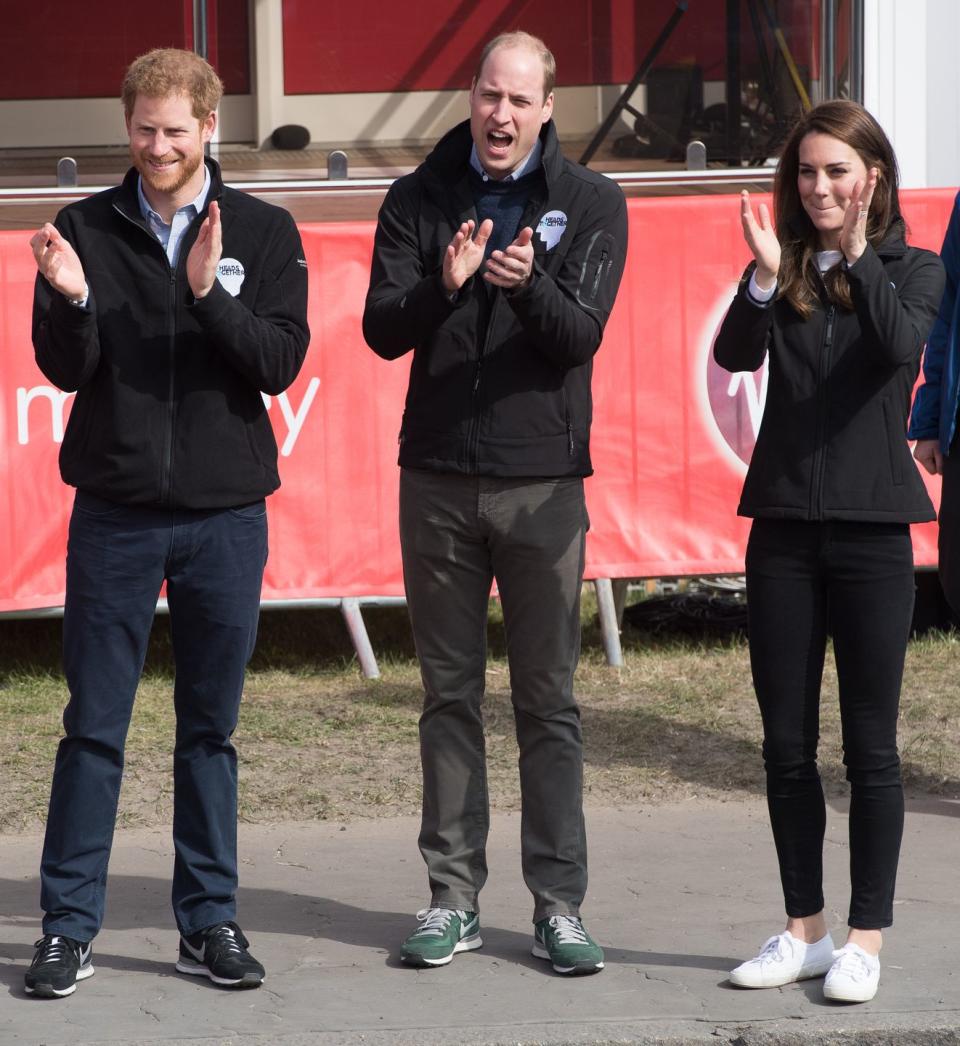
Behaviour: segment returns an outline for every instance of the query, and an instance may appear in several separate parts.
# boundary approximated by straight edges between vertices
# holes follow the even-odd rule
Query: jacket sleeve
[[[960,193],[957,194],[941,252],[945,273],[945,286],[938,313],[927,341],[923,362],[924,382],[917,391],[909,422],[908,435],[909,439],[933,439],[939,437],[941,386],[947,353],[950,347],[950,329],[956,305],[957,288],[960,281]]]
[[[614,304],[626,261],[628,226],[625,198],[619,187],[612,183],[598,188],[588,212],[578,226],[576,236],[555,279],[535,264],[532,278],[524,288],[505,295],[529,342],[554,365],[563,370],[589,362],[599,348],[606,322]]]
[[[300,236],[292,217],[281,208],[272,208],[275,213],[272,227],[262,229],[264,260],[262,275],[252,307],[234,297],[216,280],[208,294],[189,308],[211,342],[223,356],[261,392],[275,396],[285,390],[295,379],[302,365],[309,341],[307,318],[307,270]]]
[[[722,322],[713,347],[714,358],[718,365],[730,372],[755,371],[760,368],[768,351],[773,320],[776,296],[766,303],[757,303],[749,297],[747,288],[756,263],[751,262],[741,279],[740,286]]]
[[[92,377],[99,363],[100,350],[95,301],[91,291],[84,308],[71,304],[38,273],[35,282],[32,321],[32,336],[36,361],[40,370],[54,385],[64,391],[75,391]],[[54,225],[76,250],[77,239],[73,234],[68,217],[62,211],[55,220]]]
[[[943,266],[939,258],[931,252],[920,251],[902,286],[896,287],[891,283],[880,258],[868,242],[865,252],[847,271],[855,311],[864,337],[872,343],[881,359],[890,366],[901,366],[918,360],[937,313],[944,286]]]
[[[395,359],[429,340],[430,336],[451,314],[469,300],[473,277],[467,281],[452,301],[443,288],[440,269],[426,271],[419,244],[417,205],[414,192],[401,180],[392,185],[380,209],[375,237],[370,280],[362,320],[363,338],[375,353],[385,359]]]

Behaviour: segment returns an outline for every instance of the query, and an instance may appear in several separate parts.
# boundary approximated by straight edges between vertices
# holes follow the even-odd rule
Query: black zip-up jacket
[[[278,394],[289,386],[301,368],[308,342],[306,265],[298,231],[289,213],[223,185],[217,163],[207,160],[212,179],[207,200],[220,204],[223,245],[220,270],[236,297],[217,279],[206,297],[196,302],[186,278],[186,260],[208,208],[195,218],[181,241],[176,270],[171,268],[164,249],[143,218],[138,199],[136,170],[131,168],[121,185],[63,208],[54,223],[80,256],[90,293],[86,308],[73,306],[38,274],[34,296],[33,337],[37,363],[46,377],[61,390],[77,392],[59,456],[64,482],[115,502],[197,509],[235,507],[258,500],[279,487],[276,443],[261,393]]]
[[[622,192],[614,182],[563,158],[552,121],[541,130],[543,178],[534,190],[518,226],[534,228],[534,273],[528,285],[515,292],[492,291],[477,272],[451,301],[440,280],[444,252],[463,221],[477,218],[468,175],[472,139],[467,121],[450,131],[417,170],[393,183],[380,211],[362,330],[369,345],[381,358],[394,359],[414,349],[400,441],[399,465],[435,471],[510,477],[586,476],[592,472],[589,451],[592,364],[623,272],[627,240],[626,208]],[[538,231],[540,224],[550,240],[559,232],[559,238],[550,248]]]
[[[942,263],[934,253],[906,246],[899,221],[876,251],[868,244],[863,255],[847,270],[854,307],[852,312],[834,306],[824,295],[821,304],[806,321],[782,298],[760,308],[746,295],[751,263],[713,345],[716,362],[729,371],[755,371],[769,351],[769,383],[763,417],[738,508],[739,515],[781,519],[925,522],[936,517],[906,440],[906,422],[924,343],[936,316],[944,282]]]

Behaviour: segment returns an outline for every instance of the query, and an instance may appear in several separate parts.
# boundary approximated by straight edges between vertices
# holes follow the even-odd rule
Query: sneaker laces
[[[218,926],[207,935],[207,950],[215,950],[221,954],[228,955],[242,955],[248,944],[247,940],[236,925],[229,923],[223,923]]]
[[[62,961],[71,945],[66,938],[58,935],[49,935],[35,942],[35,948],[42,949],[36,964],[38,966]]]
[[[442,936],[446,931],[453,916],[458,915],[463,919],[465,912],[450,909],[433,907],[418,911],[415,918],[423,924],[415,932],[414,936]]]
[[[863,952],[858,948],[845,946],[833,952],[834,962],[830,972],[835,972],[848,977],[855,981],[867,979],[873,976],[874,970]]]
[[[787,956],[787,952],[792,951],[785,934],[779,934],[768,939],[761,949],[754,962],[783,962]]]
[[[558,943],[563,944],[589,944],[581,920],[577,917],[557,915],[549,918],[549,924],[556,932]]]

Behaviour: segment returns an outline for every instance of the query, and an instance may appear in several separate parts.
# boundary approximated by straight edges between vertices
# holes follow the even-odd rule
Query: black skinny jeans
[[[763,723],[768,803],[788,917],[812,916],[823,909],[822,869],[825,805],[817,764],[820,693],[827,635],[832,634],[838,675],[844,761],[851,790],[849,821],[851,887],[849,926],[862,929],[878,929],[890,925],[904,810],[896,732],[901,682],[915,594],[911,540],[907,523],[817,522],[756,519],[751,531],[746,558],[751,666]]]

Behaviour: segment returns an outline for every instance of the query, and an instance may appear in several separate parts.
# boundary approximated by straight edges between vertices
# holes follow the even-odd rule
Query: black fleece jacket
[[[471,139],[468,121],[449,131],[418,170],[394,182],[380,211],[363,324],[365,340],[381,358],[394,359],[414,349],[400,441],[399,465],[435,471],[513,477],[588,476],[592,471],[589,453],[592,365],[622,274],[628,240],[624,195],[614,182],[563,158],[551,120],[541,132],[543,177],[535,188],[519,225],[534,228],[534,275],[527,286],[510,294],[490,287],[476,273],[451,301],[441,283],[442,256],[462,222],[477,217],[468,174]]]
[[[308,343],[306,264],[298,231],[289,213],[223,185],[217,163],[207,160],[212,179],[208,199],[220,204],[223,239],[221,263],[236,296],[217,279],[208,295],[196,302],[186,279],[186,260],[206,213],[206,206],[183,236],[175,271],[142,216],[137,195],[137,171],[131,168],[121,185],[63,208],[54,223],[80,256],[90,292],[86,308],[73,306],[38,274],[34,295],[33,338],[37,362],[44,375],[60,389],[77,392],[59,456],[64,482],[116,502],[198,509],[235,507],[258,500],[279,487],[276,443],[261,393],[278,394],[290,385],[301,367]]]
[[[750,265],[713,345],[716,362],[731,372],[758,370],[769,351],[769,383],[763,417],[737,512],[744,516],[788,519],[923,522],[936,517],[906,440],[906,422],[924,343],[936,316],[944,282],[943,267],[935,253],[906,246],[899,221],[876,251],[871,245],[847,271],[854,308],[852,312],[835,307],[825,298],[806,321],[782,298],[763,308],[751,302],[745,290],[754,265]]]

